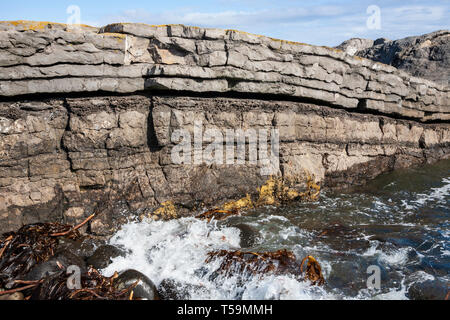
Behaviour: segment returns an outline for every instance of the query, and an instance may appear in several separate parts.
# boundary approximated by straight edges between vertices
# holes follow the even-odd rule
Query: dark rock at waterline
[[[111,263],[113,259],[120,256],[123,257],[127,254],[125,251],[121,249],[111,245],[103,245],[98,248],[91,257],[89,257],[86,261],[88,265],[92,266],[96,269],[103,269],[107,267]]]
[[[248,248],[252,247],[257,243],[259,235],[259,233],[257,230],[246,224],[240,223],[242,224],[233,225],[234,228],[238,228],[240,231],[240,247],[243,248]]]
[[[406,294],[409,299],[414,300],[444,300],[450,288],[449,288],[448,284],[440,280],[426,280],[428,281],[413,283]]]
[[[35,267],[31,269],[29,273],[26,275],[24,280],[40,280],[44,278],[52,275],[70,266],[78,266],[81,272],[86,272],[86,266],[84,260],[80,257],[67,250],[61,250],[56,253],[52,258],[47,261],[39,263]]]
[[[157,289],[153,282],[147,277],[141,273],[135,270],[130,269],[125,271],[121,273],[115,282],[115,285],[118,290],[123,290],[133,285],[138,281],[138,283],[133,290],[134,294],[134,297],[143,299],[152,300],[160,300]]]
[[[65,238],[61,238],[58,245],[57,250],[67,250],[84,259],[92,256],[95,252],[98,247],[104,244],[104,240],[100,240],[87,237],[77,240],[73,240]]]
[[[184,283],[171,279],[164,279],[157,288],[159,295],[162,300],[187,300],[191,299],[190,291],[194,290],[197,291],[204,289],[203,286]]]
[[[322,229],[317,233],[316,238],[320,241],[324,242],[333,249],[338,250],[342,250],[346,251],[351,250],[362,250],[366,249],[370,247],[370,242],[362,238],[360,233],[355,228],[347,226],[342,225],[339,223],[334,223]]]
[[[190,299],[190,294],[188,290],[187,289],[186,285],[172,279],[164,279],[160,284],[157,289],[160,297],[163,300],[186,300]]]
[[[190,294],[184,290],[183,286],[178,282],[171,279],[164,279],[160,284],[157,289],[160,297],[163,300],[187,300],[190,298]]]
[[[353,262],[343,261],[333,265],[330,273],[327,279],[327,285],[331,288],[339,288],[346,294],[350,294],[356,290],[357,291],[366,287],[366,282],[360,280],[366,278],[366,269],[359,262]]]

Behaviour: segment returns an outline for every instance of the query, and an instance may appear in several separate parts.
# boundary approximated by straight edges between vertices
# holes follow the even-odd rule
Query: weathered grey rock
[[[355,55],[393,66],[399,69],[403,70],[416,77],[421,77],[448,86],[450,79],[450,32],[447,30],[442,30],[419,36],[414,36],[393,41],[385,39],[378,39],[374,42],[367,39],[351,39],[341,44],[338,48],[343,50],[350,54]]]
[[[344,41],[344,42],[335,48],[339,49],[352,56],[361,51],[371,47],[374,45],[374,41],[369,39],[359,38],[351,38],[351,39]]]
[[[330,187],[342,187],[362,183],[386,171],[448,158],[450,138],[449,125],[444,123],[426,124],[420,122],[346,111],[321,105],[298,102],[227,98],[133,95],[129,96],[103,96],[7,102],[0,103],[0,218],[2,231],[10,231],[28,223],[47,221],[61,221],[73,224],[80,223],[93,211],[102,213],[85,227],[96,235],[109,235],[132,214],[140,215],[143,209],[151,211],[166,201],[173,201],[180,210],[179,215],[193,213],[192,208],[200,205],[215,206],[224,201],[254,193],[269,178],[261,175],[261,163],[253,164],[208,166],[203,164],[174,164],[171,158],[171,151],[175,144],[171,139],[171,133],[178,129],[185,129],[193,135],[194,121],[202,121],[203,132],[208,128],[218,128],[226,137],[226,130],[235,128],[278,129],[280,134],[280,173],[287,177],[303,177],[305,170],[314,175],[317,182]]]
[[[349,55],[339,50],[277,40],[235,31],[196,28],[179,25],[159,26],[150,26],[142,24],[116,24],[105,26],[99,30],[83,27],[76,29],[64,25],[32,22],[2,22],[0,32],[0,96],[10,96],[45,93],[94,92],[102,91],[124,93],[158,89],[166,90],[221,93],[228,92],[283,95],[306,99],[312,99],[334,106],[352,109],[361,106],[367,111],[396,115],[423,121],[445,119],[449,118],[449,84],[441,85],[414,77],[389,66]],[[389,41],[378,39],[372,49],[371,40],[353,39],[341,46],[345,51],[368,50],[367,57],[400,67],[416,76],[427,74],[442,74],[437,71],[438,65],[448,60],[448,32],[440,31],[420,38],[418,49],[411,50],[411,43],[416,42],[415,38],[395,42],[394,48]],[[399,50],[402,49],[400,65],[389,57]],[[416,56],[427,63],[427,73],[418,67]]]
[[[113,24],[97,30],[84,27],[69,31],[65,25],[33,22],[2,22],[0,26],[0,232],[15,230],[25,224],[48,221],[58,221],[73,224],[81,222],[94,212],[99,213],[82,230],[101,236],[111,234],[130,217],[150,214],[168,200],[174,203],[178,216],[192,215],[197,207],[212,206],[256,192],[269,177],[261,174],[262,162],[248,163],[242,155],[225,155],[233,164],[175,164],[171,156],[176,142],[172,140],[174,131],[182,128],[193,135],[195,125],[204,131],[215,127],[225,136],[228,129],[278,129],[280,136],[280,166],[275,173],[288,178],[304,179],[306,170],[323,186],[337,188],[362,183],[384,172],[398,168],[435,162],[449,157],[450,133],[449,88],[431,81],[415,77],[393,67],[349,55],[339,50],[277,40],[230,30],[206,29],[182,26],[149,26],[141,24]],[[194,154],[204,154],[207,144]],[[244,164],[236,164],[236,159],[244,159]],[[378,40],[378,46],[389,42]]]

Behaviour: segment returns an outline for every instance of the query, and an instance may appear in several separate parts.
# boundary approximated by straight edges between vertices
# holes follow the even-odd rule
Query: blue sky
[[[81,23],[100,26],[115,22],[139,22],[151,24],[161,24],[178,23],[197,26],[235,29],[282,39],[303,42],[312,44],[334,46],[349,38],[358,37],[375,39],[382,37],[394,39],[431,32],[437,30],[450,28],[450,0],[411,0],[407,1],[385,0],[350,0],[346,1],[328,0],[305,1],[301,0],[208,0],[191,1],[173,0],[139,0],[135,1],[111,0],[106,1],[100,0],[50,0],[18,0],[14,1],[0,1],[0,20],[37,20],[66,23],[69,16],[66,9],[71,5],[79,6],[81,13]],[[380,29],[369,28],[366,23],[371,13],[367,14],[367,8],[372,5],[380,7]]]

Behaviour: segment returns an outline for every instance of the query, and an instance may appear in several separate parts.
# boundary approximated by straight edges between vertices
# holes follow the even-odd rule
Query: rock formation
[[[231,30],[204,29],[179,25],[153,26],[138,24],[115,24],[98,29],[89,27],[35,22],[2,22],[0,26],[0,231],[17,229],[21,225],[39,221],[60,220],[72,224],[83,220],[97,209],[103,213],[89,223],[89,231],[98,234],[109,234],[125,213],[138,215],[154,210],[167,201],[174,202],[179,215],[192,215],[194,210],[253,193],[269,178],[261,175],[261,163],[228,164],[175,164],[170,157],[174,143],[172,133],[179,128],[194,131],[199,120],[203,130],[214,128],[225,134],[227,129],[278,129],[280,138],[280,176],[297,179],[308,172],[323,186],[331,188],[360,184],[386,171],[448,158],[450,143],[449,87],[416,77],[391,66],[349,55],[339,50],[278,40]],[[102,209],[113,198],[115,205]]]
[[[399,69],[406,71],[414,76],[421,77],[440,83],[448,85],[450,78],[450,32],[447,30],[442,30],[420,36],[409,37],[393,41],[385,39],[378,39],[374,41],[367,39],[354,38],[346,41],[336,48],[342,50],[351,55],[355,55],[393,66]]]

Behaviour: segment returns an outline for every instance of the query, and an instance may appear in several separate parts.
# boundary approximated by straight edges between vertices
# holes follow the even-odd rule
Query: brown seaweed
[[[24,226],[16,232],[7,233],[0,237],[0,246],[1,250],[0,261],[0,287],[5,287],[8,283],[26,275],[36,264],[49,260],[54,254],[59,241],[56,235],[63,234],[67,238],[73,240],[79,239],[81,235],[76,229],[69,225],[64,225],[57,223],[41,223]]]
[[[207,211],[195,217],[203,220],[207,220],[209,223],[213,218],[216,220],[222,220],[226,218],[234,215],[238,215],[239,213],[237,209],[233,210],[212,209],[212,210]]]
[[[42,279],[34,281],[23,280],[33,267],[39,263],[47,261],[54,256],[60,237],[75,240],[82,238],[78,230],[95,216],[92,215],[80,224],[74,227],[57,223],[41,223],[24,226],[16,232],[11,232],[0,236],[0,286],[9,290],[0,291],[0,296],[9,295],[19,292],[23,293],[26,300],[127,300],[134,299],[133,290],[136,284],[122,290],[116,288],[114,281],[117,277],[117,273],[111,277],[104,277],[96,270],[92,268],[80,275],[81,288],[77,290],[69,289],[68,280],[71,276],[62,265],[58,264],[59,271]]]
[[[311,256],[306,256],[302,261],[300,267],[301,272],[303,273],[303,266],[307,259],[309,261],[308,262],[306,266],[305,274],[307,279],[312,282],[313,285],[317,284],[318,285],[323,285],[325,281],[322,273],[320,264],[319,264],[315,258]]]
[[[222,220],[231,216],[234,216],[239,214],[241,210],[246,210],[268,205],[276,205],[284,203],[288,203],[294,201],[315,201],[318,199],[321,187],[315,183],[313,178],[307,173],[306,183],[307,189],[302,193],[288,186],[296,181],[289,181],[280,177],[268,179],[265,184],[258,188],[258,198],[254,199],[248,194],[243,198],[225,203],[221,208],[214,208],[196,216],[196,218],[210,221],[214,218],[216,220]]]
[[[223,250],[210,252],[205,262],[210,263],[216,259],[221,259],[221,263],[217,271],[227,276],[231,276],[237,273],[256,275],[260,275],[269,273],[280,274],[284,274],[289,273],[310,281],[314,285],[323,285],[325,281],[319,264],[312,256],[308,256],[299,264],[293,252],[284,249],[273,252],[254,252],[232,251]],[[306,260],[308,261],[304,276],[303,273],[303,265]]]
[[[104,277],[95,269],[91,268],[87,273],[81,275],[81,289],[69,289],[67,285],[68,276],[64,270],[52,276],[47,278],[38,285],[32,293],[31,299],[42,300],[134,300],[133,290],[137,283],[123,290],[118,290],[114,282],[118,275],[117,273],[110,277]]]

